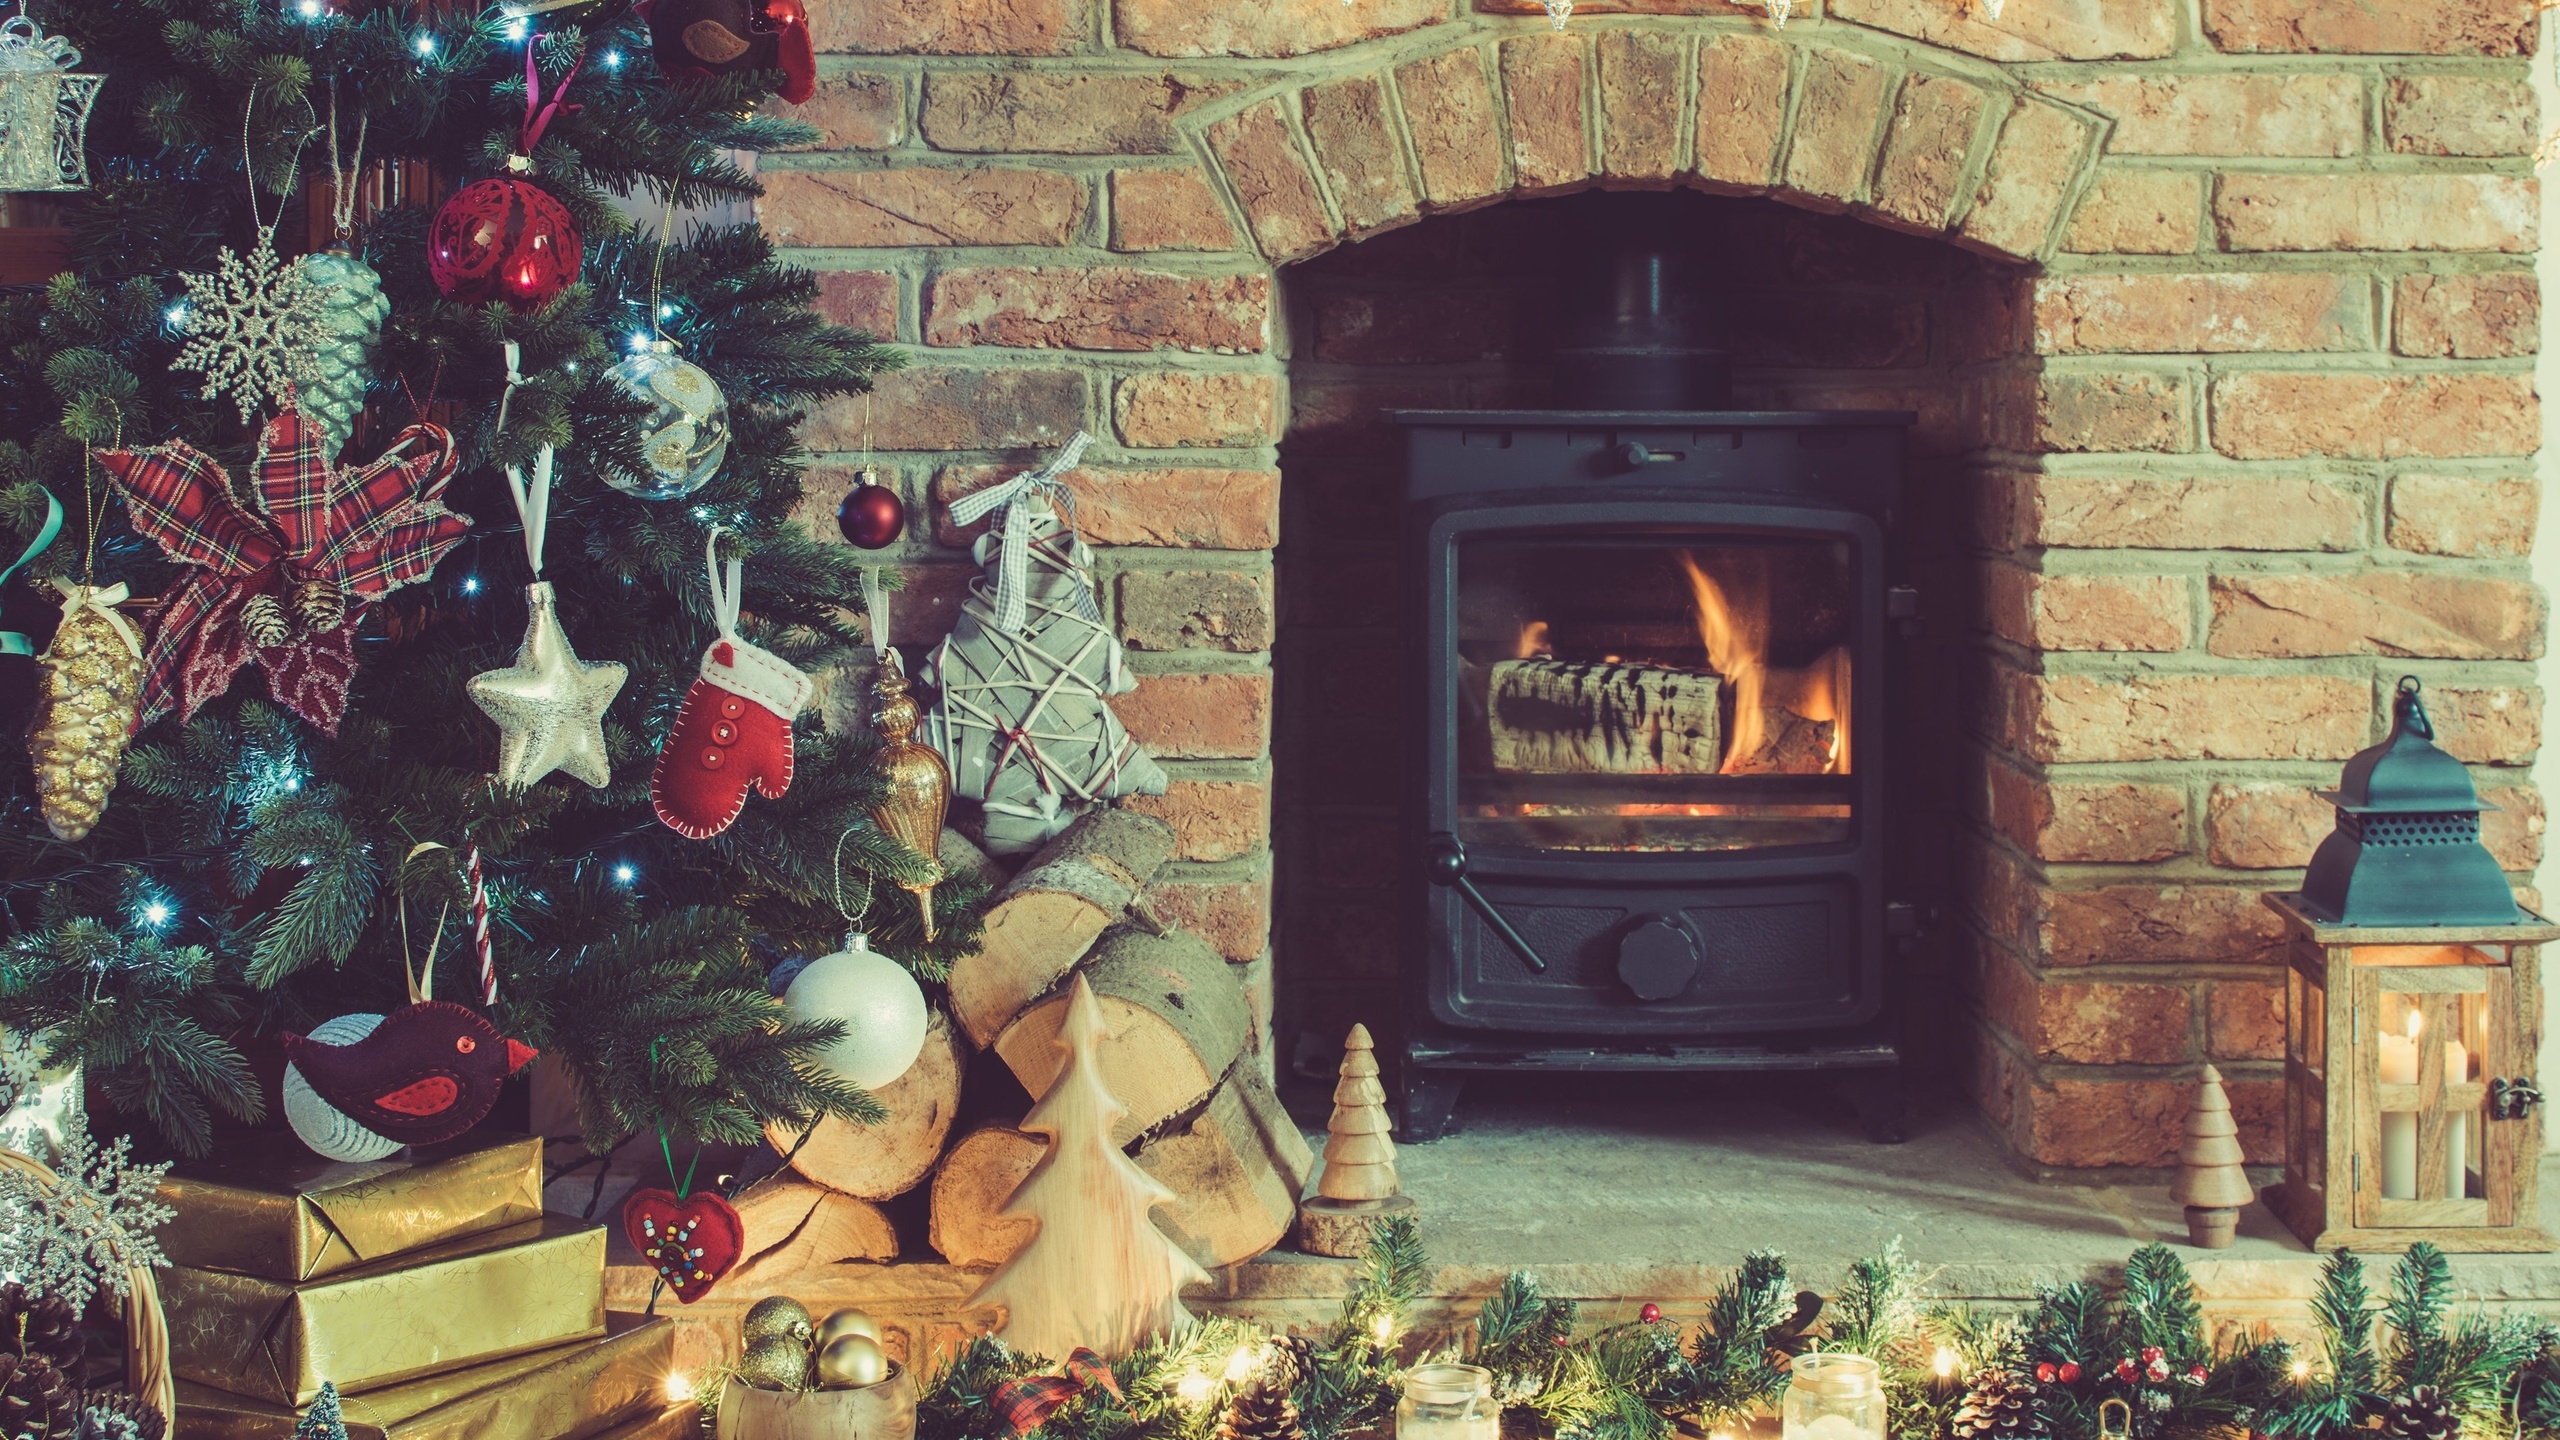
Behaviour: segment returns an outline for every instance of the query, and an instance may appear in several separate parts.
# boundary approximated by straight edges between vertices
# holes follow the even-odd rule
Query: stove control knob
[[[1620,941],[1617,969],[1620,979],[1639,1000],[1649,1003],[1664,1001],[1684,993],[1696,979],[1701,961],[1698,944],[1687,929],[1668,917],[1653,916],[1635,925]]]

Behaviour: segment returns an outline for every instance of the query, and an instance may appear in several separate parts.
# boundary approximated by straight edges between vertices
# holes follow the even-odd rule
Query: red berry
[[[2038,1383],[2050,1384],[2055,1383],[2059,1377],[2058,1367],[2049,1362],[2038,1363],[2035,1372]]]
[[[2125,1358],[2115,1369],[2114,1376],[2120,1382],[2130,1384],[2137,1378],[2137,1371],[2134,1361]]]
[[[1640,1316],[1643,1323],[1650,1324],[1659,1322],[1663,1317],[1663,1313],[1658,1304],[1648,1302],[1641,1307]]]
[[[2205,1384],[2208,1377],[2206,1368],[2198,1364],[2190,1370],[2186,1378],[2189,1384],[2199,1386]]]
[[[2141,1351],[2141,1358],[2147,1364],[2156,1364],[2164,1360],[2165,1352],[2161,1347],[2155,1346],[2148,1346]]]
[[[2081,1377],[2081,1368],[2075,1362],[2065,1361],[2058,1368],[2058,1377],[2062,1384],[2075,1384]]]

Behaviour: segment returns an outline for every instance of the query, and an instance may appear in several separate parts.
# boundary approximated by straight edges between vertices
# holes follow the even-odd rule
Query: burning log
[[[1522,659],[1497,662],[1490,669],[1489,728],[1495,768],[1505,773],[1713,774],[1720,761],[1719,682],[1715,675],[1680,668],[1629,664],[1587,664],[1546,659]]]

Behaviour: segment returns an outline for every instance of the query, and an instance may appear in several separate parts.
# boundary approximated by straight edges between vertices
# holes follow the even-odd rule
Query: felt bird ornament
[[[371,1131],[406,1144],[431,1144],[461,1136],[490,1112],[506,1079],[537,1057],[534,1048],[504,1036],[479,1012],[458,1003],[431,1000],[413,1003],[389,1014],[367,1037],[349,1044],[334,1045],[291,1034],[284,1037],[288,1059],[320,1097]]]

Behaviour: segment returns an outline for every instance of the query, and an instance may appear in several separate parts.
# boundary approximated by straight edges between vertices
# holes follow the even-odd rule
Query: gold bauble
[[[853,1309],[841,1309],[830,1314],[815,1327],[811,1343],[814,1350],[822,1351],[836,1339],[849,1334],[866,1337],[877,1344],[883,1337],[877,1322],[863,1312]]]
[[[789,1335],[769,1335],[748,1345],[735,1371],[739,1378],[755,1388],[780,1391],[806,1390],[808,1382],[809,1352],[804,1342]]]
[[[824,1346],[818,1353],[816,1368],[819,1384],[825,1388],[852,1388],[876,1384],[889,1374],[889,1360],[876,1339],[862,1334],[843,1334]]]
[[[777,1336],[792,1338],[806,1348],[812,1333],[811,1315],[800,1302],[785,1296],[773,1296],[758,1301],[748,1311],[742,1323],[742,1344],[752,1348],[758,1341]]]

